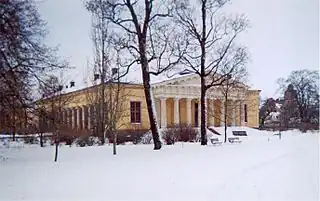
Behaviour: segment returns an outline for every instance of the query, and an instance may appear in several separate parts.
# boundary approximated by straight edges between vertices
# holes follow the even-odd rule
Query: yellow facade
[[[122,130],[149,129],[150,126],[148,113],[145,99],[143,86],[139,84],[123,84],[123,90],[126,97],[123,101],[123,114],[121,118],[117,123],[117,129]],[[245,126],[254,127],[259,127],[259,90],[248,90],[245,100],[237,103],[228,100],[228,108],[230,109],[227,113],[228,119],[227,124],[232,125],[232,117],[235,118],[235,126],[239,126],[242,125],[244,111],[243,110],[244,105],[247,104],[247,122],[243,122]],[[94,96],[97,91],[97,88],[90,87],[85,89],[62,95],[62,99],[70,99],[63,107],[66,109],[74,109],[86,107],[91,104],[88,98],[90,96]],[[221,120],[222,102],[217,99],[207,99],[207,126],[221,126],[223,120]],[[170,97],[165,99],[166,107],[166,115],[167,127],[171,127],[174,126],[174,97]],[[136,101],[141,102],[141,123],[131,123],[130,108],[130,101]],[[179,124],[187,124],[187,98],[179,98]],[[200,124],[196,111],[198,110],[197,105],[200,104],[198,99],[191,99],[191,126],[201,125]],[[159,125],[161,124],[160,118],[164,109],[161,106],[161,102],[159,98],[154,98],[155,103],[157,120]],[[84,117],[80,118],[84,120]]]

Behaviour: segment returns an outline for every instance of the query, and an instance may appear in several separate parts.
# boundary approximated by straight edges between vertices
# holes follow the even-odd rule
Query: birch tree
[[[174,11],[175,21],[184,31],[188,38],[188,50],[182,57],[181,62],[186,68],[189,73],[193,73],[199,76],[201,81],[201,98],[200,102],[201,106],[201,145],[207,145],[206,124],[206,107],[205,102],[207,91],[214,86],[221,86],[233,72],[236,67],[243,64],[247,59],[247,53],[246,48],[236,45],[236,40],[241,32],[243,32],[248,26],[247,19],[242,15],[238,15],[227,17],[222,12],[223,8],[230,1],[226,0],[201,0],[197,1],[181,0],[175,0],[175,7]],[[226,65],[229,66],[228,71],[223,71]]]

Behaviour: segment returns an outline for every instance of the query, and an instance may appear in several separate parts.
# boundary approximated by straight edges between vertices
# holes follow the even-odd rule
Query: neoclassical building
[[[152,84],[152,90],[155,106],[158,125],[162,129],[176,125],[183,125],[187,124],[196,127],[200,127],[200,78],[196,75],[188,75]],[[249,89],[246,85],[240,84],[228,92],[228,99],[226,102],[223,87],[214,87],[208,90],[206,98],[206,106],[207,126],[222,126],[226,124],[229,126],[240,126],[259,127],[259,96],[260,90]],[[94,112],[97,109],[87,97],[94,94],[98,85],[67,93],[62,95],[62,100],[70,99],[61,110],[61,118],[62,122],[65,126],[75,130],[84,130],[91,131],[95,117]],[[122,86],[126,98],[122,100],[123,108],[121,117],[117,123],[117,129],[124,130],[149,129],[149,121],[143,86],[142,84],[135,84],[123,83]],[[45,119],[40,119],[40,124],[48,124]],[[224,115],[227,115],[227,122],[224,121]],[[224,104],[227,104],[227,112],[225,109]]]

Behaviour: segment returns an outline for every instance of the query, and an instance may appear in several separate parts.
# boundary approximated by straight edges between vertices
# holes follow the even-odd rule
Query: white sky
[[[251,57],[251,61],[248,68],[250,74],[249,81],[252,88],[258,89],[262,90],[261,94],[262,98],[276,96],[276,91],[277,87],[276,80],[280,77],[287,76],[291,71],[305,68],[314,70],[319,68],[319,0],[234,0],[230,8],[230,12],[244,13],[250,20],[251,27],[241,38],[250,51]],[[92,46],[90,38],[91,24],[90,16],[84,7],[83,0],[46,0],[38,2],[39,11],[43,19],[47,21],[50,34],[47,38],[49,45],[59,45],[59,54],[63,57],[69,60],[71,65],[76,66],[76,69],[64,76],[76,81],[76,85],[84,85],[83,81],[87,73],[87,59],[92,59]],[[130,74],[128,81],[141,79],[140,73],[136,71]]]

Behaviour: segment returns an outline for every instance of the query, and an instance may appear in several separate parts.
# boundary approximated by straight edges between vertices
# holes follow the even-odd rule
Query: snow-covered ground
[[[266,200],[275,201],[286,200],[291,201],[295,200],[304,201],[319,200],[319,134],[302,134],[296,131],[290,131],[283,133],[281,141],[271,133],[247,129],[248,135],[241,144],[224,144],[220,146],[209,145],[203,148],[199,144],[179,143],[172,146],[165,146],[159,151],[152,151],[152,145],[124,145],[118,146],[118,156],[112,156],[112,146],[88,147],[75,147],[61,146],[59,163],[53,163],[53,147],[42,148],[33,146],[26,146],[18,148],[0,148],[0,154],[7,158],[0,161],[0,200],[166,200],[198,200],[220,200],[255,201]]]

